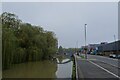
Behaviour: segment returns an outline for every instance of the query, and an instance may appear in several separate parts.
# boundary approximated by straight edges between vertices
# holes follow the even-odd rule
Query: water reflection
[[[56,74],[58,79],[59,78],[71,78],[72,74],[72,68],[73,62],[72,61],[64,64],[58,64],[58,68]]]
[[[56,66],[58,66],[57,69],[56,74],[58,79],[59,78],[71,78],[72,74],[72,67],[73,63],[70,59],[62,57],[58,57],[57,60],[58,65]]]
[[[56,62],[52,61],[51,61],[45,60],[47,61],[32,62],[27,63],[17,64],[11,67],[10,69],[3,71],[3,73],[2,77],[5,78],[71,78],[72,72],[72,68],[73,62],[71,61],[64,64],[57,64]],[[60,61],[59,60],[58,58],[59,63],[60,62],[61,62],[65,62],[69,60],[71,59],[61,59],[60,57]]]
[[[1,80],[2,76],[2,60],[0,58],[0,80]],[[0,55],[0,57],[1,57],[1,56]]]
[[[55,62],[47,61],[43,61],[41,62],[33,62],[25,63],[14,65],[11,69],[3,71],[3,78],[55,78],[56,77],[55,73],[57,70],[57,64],[53,63]]]
[[[0,80],[1,80],[2,76],[2,71],[0,71]]]

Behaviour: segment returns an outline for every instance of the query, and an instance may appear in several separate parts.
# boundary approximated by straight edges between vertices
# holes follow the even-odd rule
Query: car
[[[120,54],[119,54],[115,57],[118,59],[120,59]]]
[[[109,57],[112,58],[116,58],[117,57],[116,54],[110,54]]]
[[[113,58],[116,58],[116,56],[117,55],[113,54]]]
[[[113,56],[112,55],[114,54],[110,54],[109,57],[112,58]]]

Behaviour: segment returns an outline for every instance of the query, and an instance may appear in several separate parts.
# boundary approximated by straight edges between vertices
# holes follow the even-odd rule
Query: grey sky
[[[25,2],[23,3],[3,3],[2,6],[3,11],[11,12],[14,13],[19,16],[19,18],[25,22],[32,23],[30,24],[38,25],[42,26],[45,30],[49,30],[55,32],[57,39],[58,37],[59,45],[61,45],[64,47],[74,47],[76,46],[76,42],[78,41],[78,45],[80,46],[84,45],[84,24],[86,23],[88,24],[87,29],[87,44],[94,43],[99,43],[103,41],[112,42],[114,39],[113,35],[115,34],[117,38],[118,32],[118,9],[117,2],[76,2],[73,3],[69,2],[56,2],[52,3],[48,2],[29,3],[25,3]]]

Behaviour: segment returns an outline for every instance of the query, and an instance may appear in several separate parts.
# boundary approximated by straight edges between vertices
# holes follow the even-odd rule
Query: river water
[[[72,68],[73,62],[71,61],[67,63],[63,64],[58,64],[52,61],[46,60],[47,61],[32,62],[17,64],[16,64],[9,69],[8,70],[4,70],[2,74],[2,77],[5,78],[71,78],[72,74]],[[64,58],[63,62],[67,61],[65,59]]]

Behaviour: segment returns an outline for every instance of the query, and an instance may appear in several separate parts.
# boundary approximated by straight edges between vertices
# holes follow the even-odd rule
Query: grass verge
[[[72,59],[73,63],[72,74],[72,80],[76,80],[76,68],[75,61],[75,57],[73,55]]]

